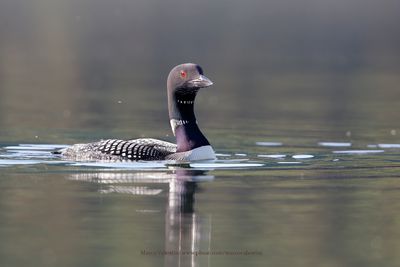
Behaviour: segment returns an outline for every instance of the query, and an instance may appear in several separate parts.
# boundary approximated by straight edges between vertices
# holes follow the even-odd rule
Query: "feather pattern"
[[[97,142],[85,144],[77,144],[62,150],[61,152],[64,157],[76,160],[149,160],[164,160],[167,156],[176,152],[176,145],[172,143],[160,140],[148,138],[141,138],[143,139],[126,140],[112,139],[102,140]]]

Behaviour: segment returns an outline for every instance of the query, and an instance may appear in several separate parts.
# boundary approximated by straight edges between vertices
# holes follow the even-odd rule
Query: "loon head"
[[[170,121],[172,130],[177,140],[177,152],[188,151],[201,146],[209,145],[209,143],[198,127],[196,118],[194,112],[194,103],[196,95],[199,89],[211,86],[213,83],[206,77],[205,77],[202,69],[199,65],[191,63],[186,63],[174,67],[169,74],[167,82],[168,100],[168,108]]]
[[[214,83],[211,80],[204,76],[202,68],[199,65],[191,63],[185,63],[187,64],[182,64],[175,67],[171,70],[168,76],[167,85],[169,93],[180,93],[184,94],[197,93],[198,89],[208,87]]]
[[[183,122],[191,120],[195,122],[195,118],[193,109],[195,98],[199,89],[211,86],[213,84],[210,79],[204,76],[202,68],[199,65],[191,63],[185,63],[187,64],[182,64],[175,67],[169,73],[167,81],[168,101],[169,116],[173,123],[174,121]],[[173,132],[175,127],[172,126]]]

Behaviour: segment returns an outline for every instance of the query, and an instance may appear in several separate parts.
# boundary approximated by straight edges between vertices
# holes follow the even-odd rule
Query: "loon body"
[[[113,161],[130,160],[134,161],[143,160],[179,160],[186,161],[215,159],[215,154],[213,149],[198,127],[194,112],[194,106],[195,98],[199,89],[211,86],[213,84],[208,78],[204,76],[202,68],[195,64],[188,63],[175,66],[168,75],[167,83],[168,101],[168,108],[171,127],[173,132],[176,137],[177,144],[150,138],[145,138],[130,140],[123,140],[111,139],[85,144],[76,144],[60,151],[62,157],[66,159],[79,160],[102,160]]]

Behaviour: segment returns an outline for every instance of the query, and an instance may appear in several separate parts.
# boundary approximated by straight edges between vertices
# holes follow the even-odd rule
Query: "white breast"
[[[213,149],[210,145],[205,146],[199,147],[189,151],[176,153],[170,155],[166,157],[166,159],[171,160],[193,161],[202,160],[212,160],[216,159],[215,153]]]

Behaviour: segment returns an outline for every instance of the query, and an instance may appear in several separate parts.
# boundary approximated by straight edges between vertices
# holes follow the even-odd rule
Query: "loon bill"
[[[123,140],[111,139],[85,144],[77,144],[59,151],[62,157],[66,159],[77,160],[109,160],[113,161],[128,160],[181,160],[186,161],[215,159],[215,153],[209,142],[199,129],[194,112],[194,106],[195,98],[199,89],[211,86],[213,84],[208,78],[203,75],[203,70],[199,65],[191,63],[186,63],[174,67],[170,72],[167,80],[168,108],[171,127],[173,132],[176,137],[176,144],[160,140],[148,138],[129,140]]]

